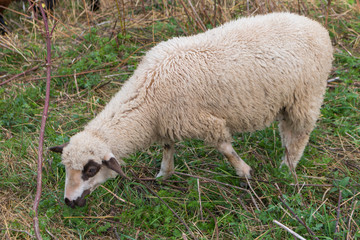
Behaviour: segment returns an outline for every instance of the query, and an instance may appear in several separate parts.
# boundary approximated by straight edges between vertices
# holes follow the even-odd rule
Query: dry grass
[[[360,55],[360,33],[353,26],[360,23],[358,5],[341,0],[332,3],[330,8],[322,1],[292,1],[254,0],[250,1],[202,0],[192,1],[182,0],[168,1],[128,0],[102,1],[101,11],[93,13],[84,6],[82,0],[72,1],[58,1],[51,25],[57,22],[53,35],[53,45],[56,53],[53,57],[53,72],[56,82],[64,81],[62,87],[55,87],[52,103],[50,128],[60,136],[68,136],[81,129],[83,123],[97,113],[122,84],[118,77],[132,73],[132,64],[140,59],[140,55],[156,43],[175,35],[190,35],[242,15],[247,16],[277,11],[287,11],[296,12],[310,17],[325,24],[328,15],[327,25],[338,53],[344,52],[356,60]],[[278,200],[277,196],[285,193],[289,196],[298,194],[303,208],[315,207],[312,216],[321,211],[329,215],[329,221],[336,219],[339,210],[342,217],[338,224],[341,230],[348,229],[347,240],[352,238],[359,228],[359,190],[360,163],[359,137],[355,131],[342,134],[331,130],[337,124],[325,119],[319,122],[316,141],[311,141],[306,159],[315,164],[300,164],[297,174],[299,183],[297,187],[285,182],[270,169],[277,168],[278,163],[273,160],[273,156],[280,157],[281,153],[276,146],[263,146],[259,138],[279,138],[271,129],[259,135],[243,135],[235,137],[235,145],[244,158],[248,158],[258,172],[249,190],[242,192],[232,183],[238,181],[230,168],[220,167],[226,164],[217,152],[196,142],[178,143],[177,160],[188,159],[179,164],[178,174],[171,180],[160,183],[151,180],[156,171],[156,160],[160,158],[160,148],[156,146],[131,158],[133,162],[128,169],[136,170],[136,175],[157,192],[166,189],[172,196],[162,198],[173,205],[184,206],[190,200],[192,191],[202,204],[202,208],[197,208],[193,212],[185,211],[179,215],[186,220],[196,238],[211,239],[235,239],[234,232],[230,224],[222,225],[229,215],[236,215],[250,231],[256,233],[259,240],[263,236],[275,238],[279,235],[268,229],[276,226],[264,222],[261,212],[271,211],[271,206],[282,208],[282,216],[277,220],[295,225],[290,212]],[[76,239],[82,236],[93,239],[120,239],[121,232],[127,233],[131,227],[132,239],[168,238],[163,233],[130,219],[119,221],[119,214],[133,209],[136,202],[129,197],[136,195],[151,205],[157,199],[138,185],[132,185],[131,191],[121,191],[131,183],[115,180],[114,187],[89,198],[90,202],[97,200],[98,206],[91,206],[85,212],[77,211],[71,217],[62,200],[63,172],[51,155],[46,154],[43,200],[53,199],[42,206],[43,235],[55,239]],[[36,178],[37,140],[40,114],[28,115],[26,110],[18,109],[24,122],[9,126],[1,125],[0,153],[2,162],[0,192],[0,239],[33,239],[31,210],[35,194]],[[35,66],[39,68],[13,80],[9,84],[2,86],[1,100],[16,99],[26,93],[29,88],[37,89],[45,77],[44,59],[45,55],[42,22],[30,18],[22,10],[19,2],[10,7],[22,13],[8,12],[8,21],[12,32],[7,36],[0,36],[0,59],[15,59],[17,63],[1,60],[0,81],[4,81],[12,76]],[[82,46],[77,56],[70,61],[69,68],[94,50],[89,42],[84,40],[93,27],[97,30],[96,35],[114,40],[119,33],[128,33],[138,48],[129,55],[123,56],[119,52],[118,61],[101,63],[93,68],[69,74],[58,73],[65,58],[62,54]],[[70,87],[81,77],[90,81],[90,73],[98,74],[103,79],[89,88]],[[343,196],[333,191],[335,179],[350,176],[351,184],[343,188]],[[354,93],[359,93],[360,81],[356,79],[346,86]],[[158,23],[167,23],[174,21],[178,28],[171,31]],[[345,85],[344,81],[330,84],[329,93]],[[334,71],[348,72],[346,64],[336,63]],[[214,224],[213,230],[206,232],[198,225],[203,223]],[[329,97],[327,104],[340,108],[338,99]],[[183,239],[191,238],[178,221],[177,227],[184,235]],[[112,226],[100,233],[95,230],[108,223]],[[49,136],[47,146],[54,144],[58,139]],[[34,100],[33,106],[42,109],[42,101]],[[80,225],[70,222],[72,218],[84,220]],[[213,181],[216,174],[226,185]],[[330,161],[322,164],[318,157],[323,156]],[[195,184],[187,174],[199,177]],[[353,195],[345,196],[344,191],[351,191]],[[127,201],[122,203],[115,195]],[[91,224],[90,228],[80,227]],[[77,119],[74,114],[82,115]],[[275,152],[268,156],[270,150]]]

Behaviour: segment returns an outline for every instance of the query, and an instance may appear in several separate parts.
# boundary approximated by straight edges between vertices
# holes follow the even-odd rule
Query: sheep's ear
[[[119,163],[115,158],[115,157],[111,156],[109,160],[104,160],[102,161],[105,166],[116,172],[122,177],[129,180],[129,179],[125,174],[122,169]]]
[[[50,147],[49,150],[57,153],[61,153],[63,152],[63,148],[67,146],[68,144],[69,143],[64,143],[64,144],[56,146]]]

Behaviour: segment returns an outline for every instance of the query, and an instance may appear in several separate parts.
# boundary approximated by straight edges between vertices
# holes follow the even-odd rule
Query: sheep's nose
[[[74,202],[76,204],[74,205],[81,207],[85,206],[86,202],[86,199],[82,197],[77,198]]]
[[[66,205],[67,205],[72,208],[76,207],[75,206],[75,202],[73,201],[71,201],[67,198],[65,198],[65,201]]]
[[[76,206],[82,207],[85,206],[86,202],[85,196],[91,193],[90,189],[88,189],[84,191],[81,196],[74,200],[69,200],[66,196],[64,200],[66,204],[67,205],[72,208],[74,208]]]

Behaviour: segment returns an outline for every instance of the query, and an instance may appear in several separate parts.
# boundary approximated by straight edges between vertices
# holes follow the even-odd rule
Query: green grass
[[[283,153],[276,122],[263,131],[235,135],[233,145],[238,153],[255,171],[254,179],[251,183],[251,189],[244,191],[237,188],[244,179],[237,178],[234,170],[219,152],[197,140],[190,140],[177,143],[175,160],[176,174],[166,181],[136,181],[130,170],[143,179],[153,178],[159,170],[162,153],[162,146],[155,145],[126,159],[128,166],[125,171],[132,181],[117,178],[109,181],[88,196],[86,207],[70,209],[63,202],[65,171],[59,155],[45,151],[42,198],[39,206],[40,228],[44,239],[52,239],[52,235],[60,239],[176,239],[191,239],[191,235],[171,210],[149,191],[145,184],[156,192],[179,216],[198,239],[254,239],[292,239],[291,235],[273,223],[276,219],[307,239],[311,239],[311,235],[290,213],[279,197],[300,217],[319,239],[360,239],[360,205],[359,201],[360,163],[360,97],[360,55],[354,32],[359,34],[359,18],[350,11],[342,18],[330,19],[329,28],[333,40],[341,43],[336,45],[333,77],[340,77],[337,81],[329,83],[320,119],[296,171],[296,178],[285,168],[280,169],[280,160]],[[53,61],[50,110],[45,132],[45,147],[61,144],[67,141],[101,110],[133,72],[145,51],[157,42],[192,31],[193,27],[184,13],[183,18],[165,17],[160,21],[153,21],[151,15],[143,25],[136,26],[136,15],[129,19],[127,32],[123,34],[113,22],[95,26],[89,31],[85,15],[77,19],[77,24],[69,31],[59,24],[52,45]],[[0,238],[23,239],[34,235],[32,224],[32,205],[36,189],[36,169],[38,138],[45,95],[45,70],[42,64],[45,57],[44,41],[39,35],[39,30],[31,31],[31,24],[21,20],[30,33],[13,27],[17,37],[12,40],[15,47],[0,48],[0,72],[3,80],[38,65],[39,69],[6,85],[0,87],[0,165]],[[111,19],[104,9],[101,14],[92,16],[94,21],[101,22]],[[165,6],[157,3],[154,11],[164,17]],[[8,17],[19,18],[12,13],[6,13]],[[141,7],[135,11],[142,18]],[[335,227],[338,220],[339,230],[335,234]]]

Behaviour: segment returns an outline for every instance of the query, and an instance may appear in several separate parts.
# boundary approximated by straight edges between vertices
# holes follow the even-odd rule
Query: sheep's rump
[[[288,111],[296,124],[303,125],[317,117],[326,87],[326,79],[331,68],[332,56],[332,48],[328,33],[319,23],[304,17],[288,13],[274,13],[266,15],[240,19],[227,23],[222,26],[194,36],[176,38],[161,43],[148,52],[133,76],[116,98],[125,105],[138,99],[138,104],[148,106],[147,110],[157,117],[156,122],[160,136],[174,140],[191,137],[211,140],[217,136],[210,136],[206,129],[209,119],[221,120],[230,133],[237,132],[248,132],[264,128],[274,121],[281,111]]]

